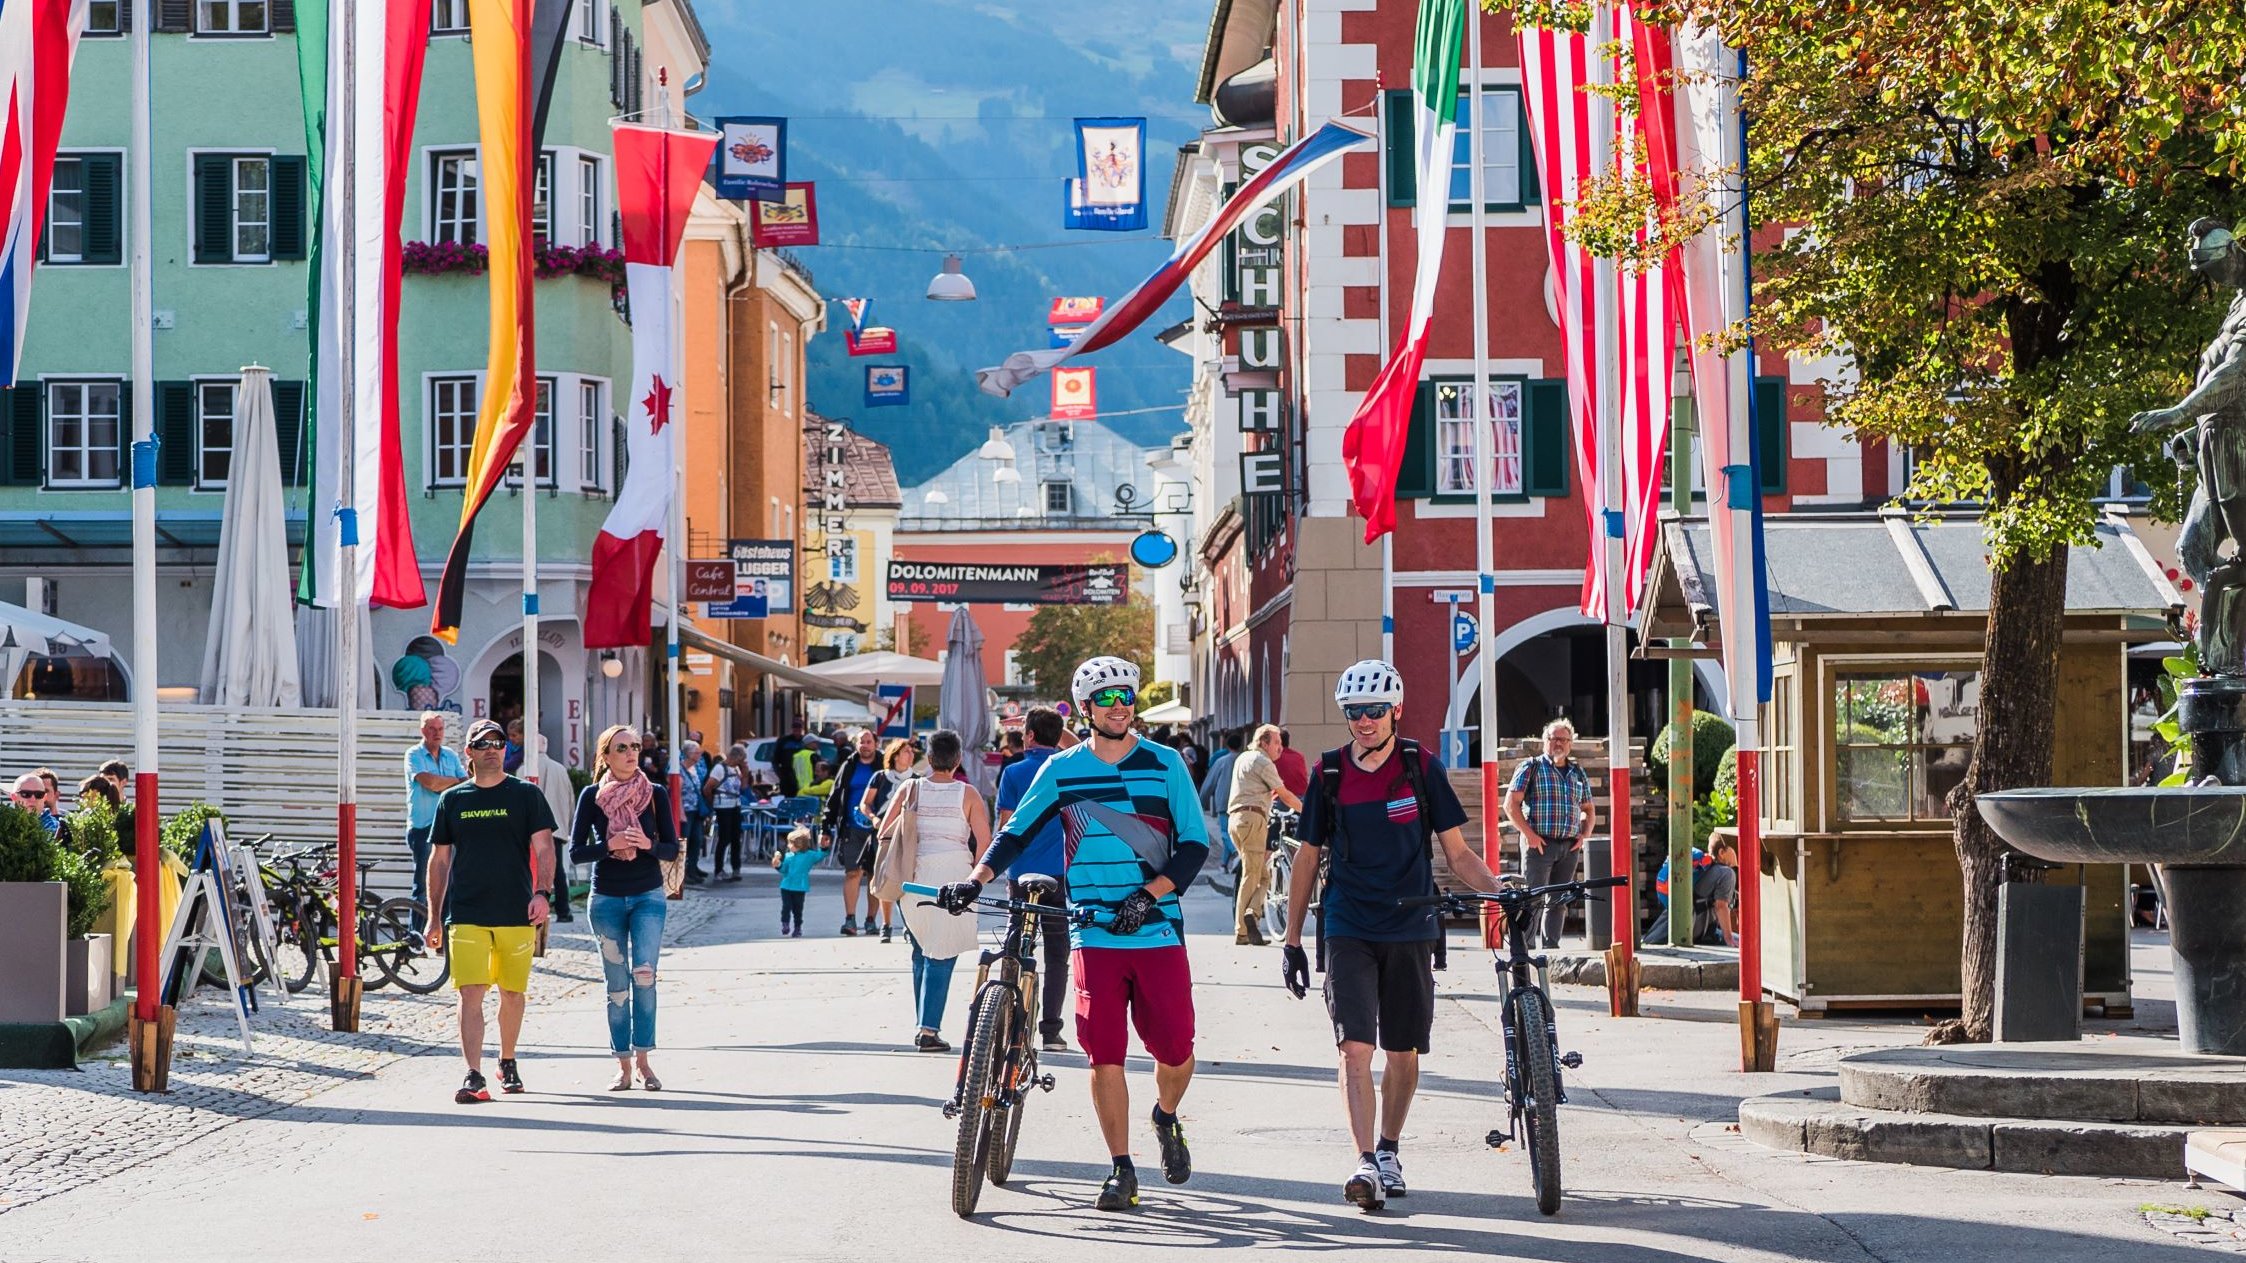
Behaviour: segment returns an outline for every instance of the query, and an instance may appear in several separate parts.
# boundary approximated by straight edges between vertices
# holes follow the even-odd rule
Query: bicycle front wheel
[[[999,1077],[1008,1035],[1011,996],[1003,986],[986,986],[977,996],[968,1039],[953,1162],[952,1206],[958,1217],[970,1217],[975,1209],[987,1170],[990,1137],[1000,1085]]]
[[[411,898],[399,897],[385,901],[366,918],[362,947],[384,978],[415,994],[427,994],[440,988],[449,979],[449,958],[428,951],[424,940],[412,931],[412,919],[417,907]]]
[[[1555,1216],[1563,1199],[1557,1121],[1557,1072],[1546,998],[1533,988],[1514,991],[1516,1053],[1525,1100],[1519,1101],[1537,1206],[1542,1215]]]

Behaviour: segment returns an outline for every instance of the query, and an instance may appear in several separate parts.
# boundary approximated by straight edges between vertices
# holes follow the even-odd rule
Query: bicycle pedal
[[[942,1116],[947,1120],[955,1120],[960,1112],[960,1103],[956,1101],[948,1101],[942,1107]]]
[[[1584,1060],[1580,1052],[1571,1051],[1562,1055],[1559,1060],[1559,1064],[1563,1067],[1571,1070],[1580,1068]]]
[[[1485,1142],[1488,1147],[1502,1152],[1506,1149],[1511,1139],[1510,1133],[1496,1130],[1491,1130],[1485,1138]]]
[[[1037,1077],[1032,1082],[1038,1087],[1048,1093],[1055,1090],[1056,1084],[1054,1077],[1049,1073]]]

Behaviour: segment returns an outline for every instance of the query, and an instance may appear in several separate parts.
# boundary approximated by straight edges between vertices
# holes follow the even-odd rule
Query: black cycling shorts
[[[1429,1052],[1434,1009],[1433,940],[1394,942],[1339,937],[1327,939],[1324,996],[1337,1041],[1375,1044],[1385,1052]]]

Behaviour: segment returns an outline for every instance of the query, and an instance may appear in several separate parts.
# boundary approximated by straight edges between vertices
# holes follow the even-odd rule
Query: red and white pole
[[[131,142],[133,170],[128,187],[132,263],[130,283],[130,365],[133,379],[131,484],[133,629],[132,638],[132,692],[135,786],[135,874],[134,955],[138,988],[132,1015],[131,1062],[134,1088],[149,1093],[167,1089],[170,1023],[160,1014],[160,943],[166,928],[160,923],[157,890],[162,877],[158,841],[161,830],[157,697],[160,678],[156,606],[156,553],[155,490],[157,463],[154,417],[152,254],[152,135],[149,13],[145,5],[132,22]]]

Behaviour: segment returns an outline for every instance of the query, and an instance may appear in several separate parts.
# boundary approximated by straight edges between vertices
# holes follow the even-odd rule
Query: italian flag
[[[1465,24],[1470,10],[1468,0],[1420,0],[1412,77],[1417,186],[1416,211],[1417,263],[1409,317],[1394,350],[1349,423],[1342,440],[1342,453],[1350,478],[1355,509],[1365,519],[1367,544],[1394,529],[1396,487],[1424,357],[1445,239],[1449,180],[1454,145]]]

